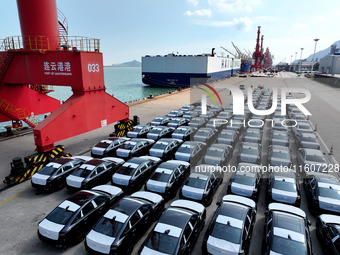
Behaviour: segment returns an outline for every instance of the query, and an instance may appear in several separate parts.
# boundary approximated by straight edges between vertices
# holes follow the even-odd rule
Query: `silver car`
[[[289,144],[288,135],[286,131],[282,131],[274,130],[271,134],[270,142],[272,146],[273,145],[288,146]]]
[[[244,134],[243,139],[244,142],[259,143],[261,143],[262,137],[262,131],[260,129],[254,128],[247,128]]]
[[[296,136],[296,141],[298,145],[299,148],[303,148],[318,149],[318,150],[320,149],[320,145],[315,134],[311,133],[307,133],[301,132],[303,133],[298,133]]]
[[[271,145],[269,149],[268,162],[271,166],[283,166],[290,167],[292,166],[291,153],[289,147],[282,146],[276,145]]]
[[[260,144],[252,143],[242,143],[239,150],[238,157],[238,162],[245,162],[249,163],[260,164],[261,158],[261,146]]]

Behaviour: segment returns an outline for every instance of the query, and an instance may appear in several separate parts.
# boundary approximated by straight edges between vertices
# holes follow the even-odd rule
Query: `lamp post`
[[[300,48],[301,50],[300,60],[299,71],[301,73],[302,57],[302,52],[304,48]]]
[[[295,52],[295,56],[294,65],[294,73],[296,70],[295,64],[296,65],[297,52]]]
[[[313,73],[314,69],[314,62],[313,62],[315,59],[316,48],[317,42],[321,39],[316,38],[314,39],[315,43],[314,52],[312,62],[312,70],[311,70]]]
[[[289,71],[291,71],[292,58],[293,56],[292,54],[291,56],[289,68]]]

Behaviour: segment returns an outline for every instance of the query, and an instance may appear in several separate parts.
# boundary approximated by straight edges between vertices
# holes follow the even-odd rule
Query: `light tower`
[[[314,39],[315,43],[314,52],[312,62],[315,60],[316,47],[317,43],[320,39],[316,38]],[[310,71],[314,71],[314,62],[312,65],[312,70]]]
[[[299,71],[300,72],[301,72],[302,58],[302,52],[304,49],[305,48],[300,48],[301,52],[300,58]]]

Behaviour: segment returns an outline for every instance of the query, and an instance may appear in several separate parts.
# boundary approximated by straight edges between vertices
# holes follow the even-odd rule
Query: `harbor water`
[[[104,67],[104,75],[106,90],[108,94],[112,95],[122,102],[127,103],[140,100],[150,96],[151,93],[154,96],[170,92],[176,90],[176,88],[158,87],[150,87],[142,83],[141,71],[141,67]],[[66,101],[72,94],[71,87],[53,86],[54,92],[49,93],[48,95],[57,99],[61,101]],[[0,125],[0,132],[4,132],[6,130],[4,127],[12,124],[9,122],[2,122]],[[36,117],[42,120],[44,116],[38,116]],[[26,123],[22,123],[26,126]]]

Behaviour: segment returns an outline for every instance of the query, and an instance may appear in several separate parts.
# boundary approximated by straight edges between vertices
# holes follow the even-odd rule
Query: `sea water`
[[[145,98],[150,96],[151,93],[154,96],[170,92],[176,90],[176,88],[156,87],[151,87],[146,85],[142,83],[141,67],[104,67],[104,79],[107,93],[114,96],[119,100],[125,103],[141,100]],[[53,87],[54,92],[49,93],[48,95],[57,99],[61,101],[66,101],[72,94],[71,87],[57,86]],[[2,122],[0,125],[0,132],[5,131],[5,126],[11,125],[11,122]],[[42,120],[44,116],[36,116]],[[23,123],[26,127],[26,123]]]

